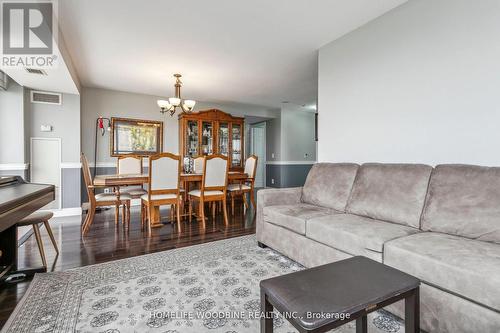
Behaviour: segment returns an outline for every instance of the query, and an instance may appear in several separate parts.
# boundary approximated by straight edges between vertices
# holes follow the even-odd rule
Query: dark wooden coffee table
[[[273,307],[287,318],[299,332],[326,332],[356,319],[356,333],[367,333],[367,314],[405,298],[405,333],[420,333],[419,326],[419,279],[393,268],[364,257],[359,256],[333,263],[261,281],[261,310],[264,315],[261,320],[261,332],[269,333],[273,331],[273,324],[272,315]]]

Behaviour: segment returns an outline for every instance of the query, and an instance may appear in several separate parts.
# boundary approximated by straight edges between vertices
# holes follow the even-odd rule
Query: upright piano
[[[47,268],[27,269],[18,272],[17,263],[17,229],[16,225],[20,220],[46,205],[55,199],[55,187],[50,185],[27,183],[19,176],[0,176],[0,281],[4,280],[8,275],[18,274],[18,276],[25,277],[44,270]]]

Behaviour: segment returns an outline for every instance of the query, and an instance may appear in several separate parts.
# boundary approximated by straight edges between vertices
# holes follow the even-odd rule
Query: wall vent
[[[31,94],[31,102],[33,103],[48,104],[57,105],[61,105],[62,103],[62,94],[58,93],[45,92],[41,91],[33,91],[32,89]]]
[[[47,74],[44,70],[32,68],[25,68],[26,71],[31,74],[42,75],[47,76]]]

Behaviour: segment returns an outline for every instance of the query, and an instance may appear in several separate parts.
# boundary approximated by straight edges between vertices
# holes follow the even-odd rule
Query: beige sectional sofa
[[[360,254],[414,275],[422,280],[421,295],[421,328],[428,332],[470,332],[479,333],[500,332],[500,169],[466,165],[441,165],[434,167],[417,164],[347,164],[320,163],[313,166],[303,187],[297,188],[260,190],[257,195],[257,238],[259,245],[273,248],[307,267],[312,267]],[[404,308],[402,303],[388,309],[402,317]]]

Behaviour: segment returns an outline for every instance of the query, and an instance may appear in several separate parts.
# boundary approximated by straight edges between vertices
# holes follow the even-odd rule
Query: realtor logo
[[[2,1],[2,11],[1,15],[2,21],[2,66],[14,66],[35,67],[39,68],[48,67],[53,67],[54,61],[57,57],[54,54],[54,40],[57,35],[57,23],[54,22],[54,13],[56,6],[55,1],[14,1]]]

